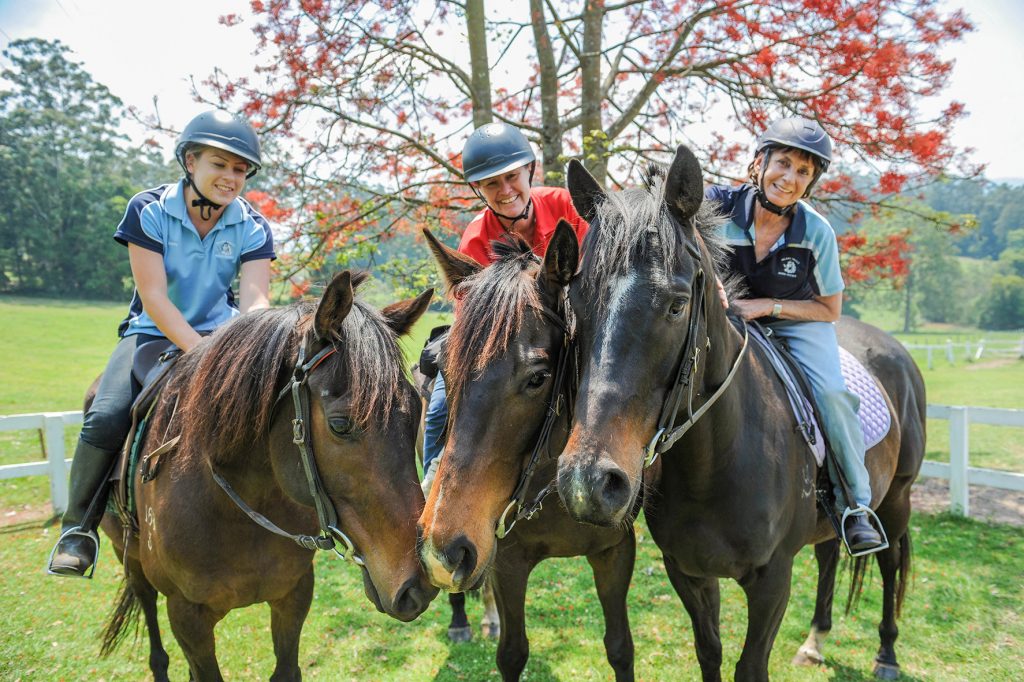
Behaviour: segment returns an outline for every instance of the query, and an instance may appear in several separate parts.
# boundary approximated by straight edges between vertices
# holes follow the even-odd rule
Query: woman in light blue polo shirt
[[[93,402],[85,417],[71,468],[68,507],[62,518],[62,533],[50,558],[49,573],[89,578],[98,553],[98,537],[95,531],[105,506],[107,476],[130,426],[129,409],[138,389],[132,378],[132,365],[136,347],[155,338],[165,338],[184,351],[191,349],[207,334],[241,312],[268,306],[270,263],[275,257],[270,223],[240,196],[246,183],[261,167],[259,141],[251,125],[222,111],[209,111],[196,116],[184,129],[176,146],[176,156],[186,175],[180,182],[145,190],[132,198],[113,238],[127,247],[135,288],[129,313],[118,329],[120,339],[104,371]],[[239,276],[239,292],[232,291],[234,277]]]

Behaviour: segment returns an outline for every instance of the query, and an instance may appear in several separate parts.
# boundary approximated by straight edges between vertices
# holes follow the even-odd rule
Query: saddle
[[[168,382],[181,352],[169,339],[157,338],[140,344],[135,352],[132,369],[133,380],[138,384],[139,392],[131,407],[131,427],[111,474],[109,506],[119,518],[124,528],[136,534],[139,529],[134,504],[135,490],[133,485],[136,470],[142,464],[142,482],[152,480],[158,473],[160,456],[173,449],[178,441],[178,437],[171,439],[152,452],[140,457],[140,448],[145,436],[149,418],[162,389]]]

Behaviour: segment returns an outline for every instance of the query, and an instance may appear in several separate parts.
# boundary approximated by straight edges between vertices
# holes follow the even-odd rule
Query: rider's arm
[[[188,351],[201,340],[201,336],[191,327],[179,310],[168,297],[167,288],[167,279],[162,255],[130,242],[129,247],[129,258],[136,289],[141,299],[146,312],[164,335],[182,350]]]
[[[252,310],[270,307],[269,299],[270,259],[258,259],[242,262],[240,269],[239,298],[239,310],[244,313]]]
[[[842,305],[842,291],[828,296],[818,296],[810,300],[792,300],[765,298],[738,300],[732,302],[733,308],[738,309],[744,318],[748,320],[772,316],[776,305],[781,306],[778,314],[773,316],[778,319],[808,321],[834,322],[840,317]]]

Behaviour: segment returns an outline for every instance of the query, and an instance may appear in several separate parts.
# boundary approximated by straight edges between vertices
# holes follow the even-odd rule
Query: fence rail
[[[1024,336],[1020,341],[998,340],[981,340],[956,343],[949,339],[943,344],[923,344],[903,343],[904,347],[910,350],[926,350],[927,369],[934,369],[934,360],[936,351],[943,354],[950,365],[955,365],[957,350],[962,349],[963,359],[968,362],[980,360],[984,356],[1024,359]]]
[[[949,420],[950,458],[948,463],[924,461],[919,475],[949,480],[950,508],[953,513],[969,516],[969,484],[987,486],[1024,493],[1024,474],[969,466],[969,427],[971,423],[1016,427],[1024,427],[1024,410],[968,406],[953,406],[928,404],[927,416],[932,419]],[[81,411],[68,411],[0,416],[0,431],[38,430],[45,461],[4,465],[0,467],[0,479],[44,475],[48,475],[50,479],[51,498],[54,514],[60,514],[66,509],[68,497],[67,472],[71,459],[65,457],[64,434],[67,426],[82,424]]]

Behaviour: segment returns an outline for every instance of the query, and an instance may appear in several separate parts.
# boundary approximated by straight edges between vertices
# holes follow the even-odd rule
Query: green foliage
[[[0,204],[5,208],[0,215],[0,290],[109,298],[123,296],[130,273],[126,254],[112,243],[111,237],[129,199],[158,165],[157,159],[125,151],[125,137],[118,132],[122,102],[66,56],[69,50],[59,42],[30,39],[12,41],[2,54],[11,65],[0,74],[5,87],[0,92]]]
[[[980,179],[967,179],[936,184],[925,193],[925,201],[932,209],[971,218],[973,229],[960,237],[956,243],[960,254],[978,258],[996,259],[1006,247],[1008,234],[1014,230],[1024,228],[1024,186],[1012,186],[1004,184],[996,184]]]
[[[1024,328],[1024,277],[1017,275],[1003,275],[993,278],[991,288],[982,304],[979,322],[980,327],[987,329],[1017,329]]]

